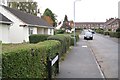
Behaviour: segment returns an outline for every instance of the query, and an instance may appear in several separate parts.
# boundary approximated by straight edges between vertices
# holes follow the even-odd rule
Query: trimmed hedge
[[[100,34],[104,34],[104,30],[102,29],[96,29],[95,31]]]
[[[79,34],[75,34],[76,41],[78,42],[79,40]],[[74,38],[74,34],[70,34],[72,35],[70,36]]]
[[[36,43],[47,40],[47,38],[51,35],[41,34],[33,34],[29,36],[29,42],[32,43]]]
[[[61,30],[57,30],[56,29],[55,34],[64,34],[65,32],[65,30],[59,29]]]
[[[109,35],[109,31],[105,31],[104,34],[105,35]]]
[[[66,53],[67,49],[68,50],[71,43],[71,37],[67,35],[63,34],[59,34],[55,35],[48,37],[48,40],[57,40],[61,42],[61,48],[62,46],[61,50],[61,54],[64,53]]]
[[[120,32],[109,32],[110,37],[113,37],[120,38]]]
[[[46,60],[46,59],[49,54],[50,58],[56,57],[55,56],[56,54],[54,53],[59,53],[61,49],[61,43],[59,41],[53,40],[46,40],[48,41],[41,42],[37,44],[32,44],[24,46],[25,47],[18,48],[8,52],[6,50],[3,54],[2,52],[2,77],[5,78],[45,78],[47,77]]]

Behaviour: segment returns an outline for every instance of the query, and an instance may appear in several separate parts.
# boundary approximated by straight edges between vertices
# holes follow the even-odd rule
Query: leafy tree
[[[56,26],[57,22],[56,24],[56,17],[54,13],[48,8],[44,11],[43,16],[49,16],[53,21],[53,26]]]
[[[24,12],[29,13],[35,15],[37,15],[37,2],[8,2],[8,6],[11,8],[19,9],[20,10]]]

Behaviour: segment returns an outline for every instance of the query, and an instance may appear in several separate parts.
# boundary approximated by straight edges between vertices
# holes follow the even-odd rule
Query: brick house
[[[118,27],[120,27],[120,19],[118,18],[109,18],[111,19],[107,19],[105,23],[105,28],[107,31],[110,30],[114,32],[115,32]]]
[[[75,22],[76,29],[77,28],[82,28],[93,29],[104,28],[104,23],[106,22]]]

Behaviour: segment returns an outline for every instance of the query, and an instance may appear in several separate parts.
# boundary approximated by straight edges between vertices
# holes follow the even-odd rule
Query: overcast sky
[[[75,10],[76,8],[75,21],[78,22],[94,22],[92,21],[99,22],[103,22],[107,19],[113,17],[118,17],[118,3],[120,0],[80,0],[82,1],[77,1],[76,4]],[[63,20],[65,15],[67,15],[69,20],[73,20],[74,19],[73,16],[73,10],[74,12],[73,7],[74,9],[73,4],[73,2],[76,0],[33,0],[38,2],[38,5],[40,9],[41,13],[43,13],[46,8],[50,8],[48,9],[52,10],[52,12],[56,14],[58,17],[57,16],[58,21]]]

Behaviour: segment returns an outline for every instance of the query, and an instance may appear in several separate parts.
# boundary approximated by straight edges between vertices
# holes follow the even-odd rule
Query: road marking
[[[87,45],[84,45],[81,47],[86,48],[87,48]]]

